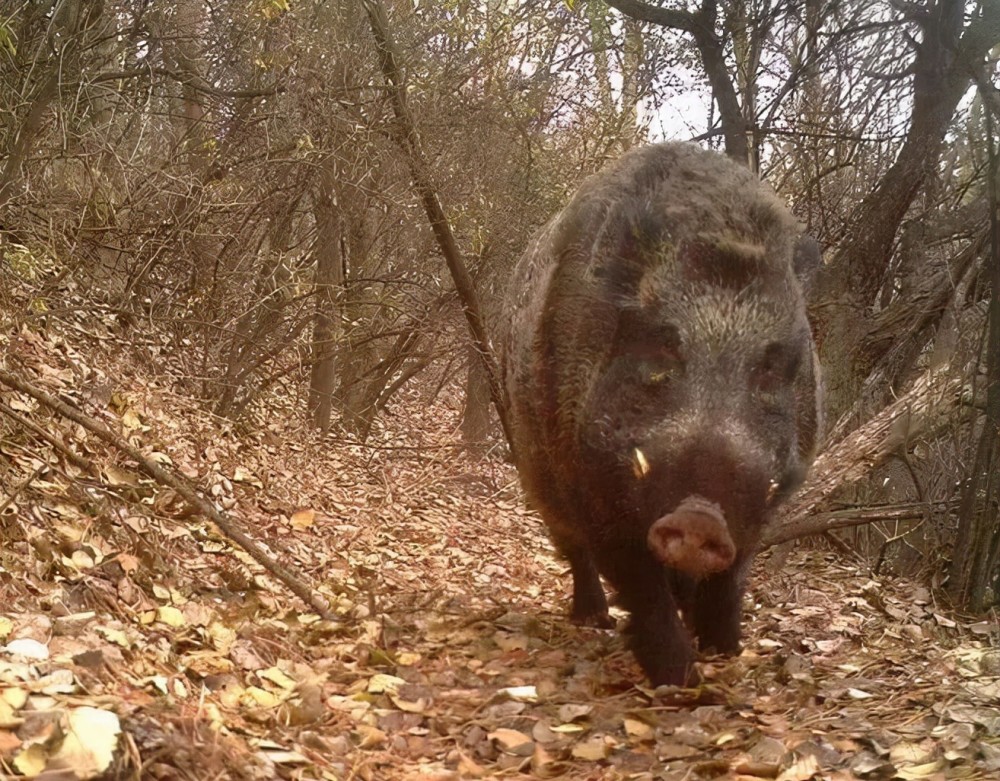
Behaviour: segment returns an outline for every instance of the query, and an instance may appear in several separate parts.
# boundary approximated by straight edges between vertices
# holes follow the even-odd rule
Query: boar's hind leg
[[[632,614],[627,629],[629,647],[653,685],[669,684],[682,686],[697,679],[693,666],[694,652],[687,632],[677,613],[677,608],[664,567],[654,557],[645,545],[638,544],[601,552],[601,568],[618,591],[622,604]]]
[[[605,593],[592,557],[587,549],[562,539],[554,537],[556,547],[566,558],[570,565],[573,582],[573,590],[571,616],[573,623],[601,628],[611,628],[614,624],[610,617]]]
[[[734,567],[729,570],[698,582],[687,617],[698,640],[701,652],[734,655],[740,652],[740,632],[742,597],[743,589],[741,579],[736,573],[740,567]]]

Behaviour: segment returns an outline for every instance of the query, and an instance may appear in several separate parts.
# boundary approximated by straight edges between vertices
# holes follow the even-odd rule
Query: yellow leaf
[[[126,634],[120,630],[101,626],[97,626],[96,631],[103,636],[109,641],[124,648],[129,648],[131,644]]]
[[[118,554],[115,558],[126,574],[130,574],[138,570],[139,564],[138,558],[134,555],[122,552]]]
[[[183,613],[175,607],[167,605],[157,608],[156,613],[156,620],[169,626],[177,628],[185,625],[186,622]]]
[[[916,743],[901,741],[891,747],[889,754],[889,759],[895,766],[906,765],[912,765],[925,763],[933,757],[933,749],[926,748]]]
[[[12,687],[3,689],[0,698],[8,705],[15,709],[23,707],[28,698],[28,691],[19,688]]]
[[[250,699],[256,705],[267,708],[274,708],[281,704],[285,698],[258,687],[251,686],[246,689],[244,693],[245,697]]]
[[[237,639],[236,633],[233,629],[218,622],[214,622],[208,626],[208,633],[214,648],[221,653],[228,654]]]
[[[0,639],[5,639],[13,630],[13,622],[7,617],[0,616]]]
[[[513,749],[526,744],[533,744],[531,737],[524,733],[513,729],[505,728],[500,728],[487,734],[488,740],[495,740],[503,749]]]
[[[653,741],[655,738],[655,731],[652,726],[643,721],[625,717],[624,722],[625,731],[628,735],[641,741]]]
[[[246,483],[258,488],[263,488],[263,485],[259,479],[253,475],[253,473],[243,467],[238,467],[234,470],[233,481]]]
[[[369,682],[366,691],[369,693],[377,693],[390,692],[394,693],[407,682],[404,679],[391,675],[379,673],[373,676]]]
[[[580,724],[572,723],[568,723],[551,727],[552,731],[561,734],[571,734],[585,731],[586,727]]]
[[[45,769],[48,757],[48,753],[44,745],[36,743],[31,745],[26,749],[18,753],[13,762],[14,766],[22,775],[34,777],[42,773]]]
[[[285,673],[277,667],[272,667],[257,673],[258,677],[271,681],[280,687],[287,690],[294,690],[298,684]]]
[[[15,715],[15,707],[21,706],[12,706],[12,704],[6,701],[6,696],[0,700],[0,728],[6,729],[15,728],[19,726],[23,723],[23,719]]]
[[[84,550],[80,549],[73,552],[71,556],[71,560],[74,567],[79,570],[84,570],[93,568],[96,563],[94,558]]]
[[[529,702],[537,702],[538,696],[536,687],[532,685],[526,686],[518,686],[501,689],[500,692],[515,700]]]
[[[170,590],[158,584],[153,584],[152,589],[154,596],[161,600],[169,601],[171,592]]]
[[[918,781],[935,775],[944,768],[944,759],[934,761],[919,765],[914,765],[897,769],[895,777],[904,781]]]
[[[379,747],[385,744],[387,739],[386,733],[379,729],[373,726],[364,724],[359,724],[356,729],[361,737],[359,747],[363,749]]]
[[[290,518],[290,522],[293,527],[300,530],[308,529],[313,525],[315,517],[315,511],[311,509],[303,509],[292,514]]]
[[[588,740],[578,744],[572,750],[572,756],[579,759],[590,761],[597,761],[605,759],[609,753],[609,747],[601,736],[594,736]]]
[[[143,424],[138,414],[131,407],[123,413],[121,418],[123,426],[128,429],[135,430],[141,429]]]
[[[80,779],[86,779],[100,775],[110,766],[118,741],[121,729],[117,715],[110,711],[89,707],[80,707],[70,712],[65,719],[64,730],[65,736],[59,748],[51,758],[51,763],[56,766],[72,769]]]
[[[155,688],[165,695],[169,693],[169,679],[165,676],[160,675],[150,676],[148,680]]]

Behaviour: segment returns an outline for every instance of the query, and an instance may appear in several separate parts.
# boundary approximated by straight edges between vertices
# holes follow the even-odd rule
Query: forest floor
[[[239,428],[215,419],[177,389],[181,379],[135,367],[105,326],[82,322],[58,334],[27,329],[0,337],[4,367],[107,424],[148,456],[194,480],[216,504],[331,603],[339,621],[321,620],[170,490],[141,474],[132,461],[23,394],[0,387],[0,649],[0,776],[54,779],[466,779],[487,778],[642,779],[1000,779],[1000,657],[996,624],[950,614],[923,585],[873,575],[858,563],[820,549],[801,546],[779,570],[758,565],[746,603],[745,651],[739,658],[702,663],[702,687],[650,690],[616,632],[576,627],[566,619],[569,579],[536,518],[524,510],[513,472],[499,457],[472,461],[457,444],[458,403],[445,392],[432,403],[415,392],[402,398],[366,447],[310,434],[293,412]],[[66,460],[65,447],[94,465]],[[58,440],[56,449],[25,421]]]

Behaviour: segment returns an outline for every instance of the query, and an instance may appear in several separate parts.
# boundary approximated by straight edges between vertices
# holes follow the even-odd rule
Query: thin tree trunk
[[[750,154],[747,132],[748,128],[730,72],[725,60],[725,42],[715,29],[717,18],[717,3],[713,0],[703,0],[698,12],[659,7],[637,0],[606,0],[607,4],[634,19],[680,30],[691,35],[699,51],[704,69],[719,109],[726,154],[744,165],[749,164]]]
[[[1000,506],[1000,439],[1000,191],[1000,157],[994,143],[995,134],[991,132],[989,189],[991,212],[991,254],[985,269],[990,285],[990,296],[986,358],[986,400],[985,415],[974,462],[963,491],[950,574],[950,592],[958,602],[978,611],[984,609],[986,593],[997,576],[997,560],[1000,547],[1000,518],[997,511]],[[987,127],[992,130],[992,116],[987,113]]]
[[[323,431],[328,431],[331,421],[336,374],[336,355],[339,319],[338,303],[344,282],[343,252],[341,222],[335,192],[335,175],[332,158],[324,164],[314,207],[314,218],[318,226],[317,235],[315,285],[315,310],[312,343],[312,362],[308,406],[313,425]]]
[[[489,376],[492,399],[508,442],[513,450],[513,441],[497,362],[490,346],[481,307],[472,280],[462,259],[452,231],[432,182],[416,128],[406,101],[406,84],[399,66],[395,45],[389,29],[387,17],[381,0],[362,0],[378,48],[379,60],[396,120],[394,127],[398,142],[405,152],[414,186],[423,203],[431,227],[457,289],[475,346]]]
[[[491,426],[489,407],[489,390],[488,379],[474,349],[470,345],[467,364],[466,391],[463,415],[460,427],[464,446],[472,455],[479,456],[483,455]]]

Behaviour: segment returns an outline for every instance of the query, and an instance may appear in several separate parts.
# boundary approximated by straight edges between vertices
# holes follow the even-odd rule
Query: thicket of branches
[[[490,320],[508,271],[533,231],[555,211],[582,177],[637,143],[656,138],[697,138],[762,172],[824,246],[826,259],[811,304],[828,390],[829,444],[808,490],[789,512],[798,534],[866,523],[833,539],[873,561],[945,576],[955,598],[979,610],[997,598],[999,556],[1000,322],[995,143],[1000,5],[992,0],[885,3],[878,0],[761,0],[642,2],[638,0],[375,2],[392,30],[401,83],[387,82],[364,6],[354,0],[125,2],[121,0],[9,0],[0,7],[0,242],[4,329],[13,330],[82,311],[111,323],[135,352],[224,417],[236,418],[294,404],[316,426],[366,437],[401,386],[417,382],[429,398],[460,369],[468,373],[465,435],[471,447],[495,440],[480,363],[466,333],[460,303],[413,183],[413,150],[401,143],[391,96],[401,89],[419,137],[424,169]]]

